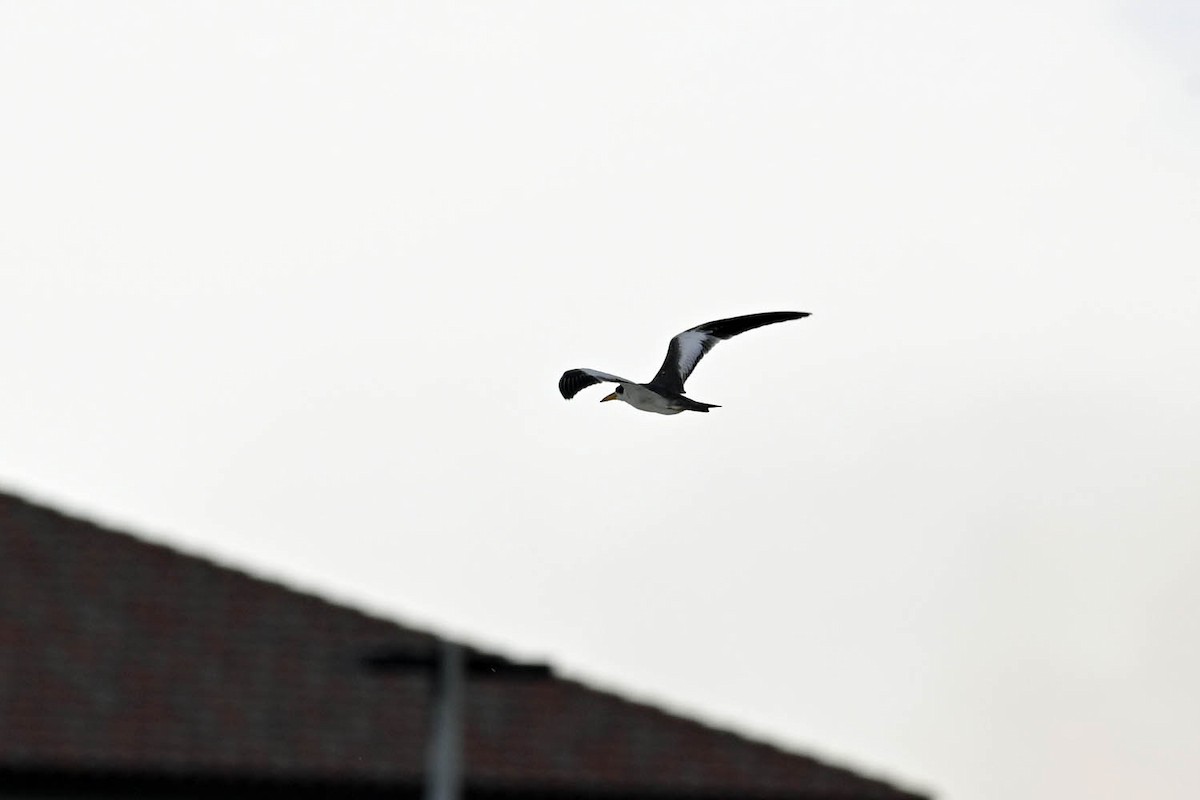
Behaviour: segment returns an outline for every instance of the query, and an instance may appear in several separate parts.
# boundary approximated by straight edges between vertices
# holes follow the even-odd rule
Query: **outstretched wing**
[[[684,393],[684,384],[701,359],[719,342],[753,329],[775,323],[802,318],[811,315],[806,312],[765,312],[709,322],[692,328],[677,335],[671,340],[666,357],[660,369],[648,386],[653,389],[680,394]]]
[[[571,399],[583,389],[602,382],[627,383],[633,383],[627,379],[592,369],[572,369],[563,373],[559,382],[559,389],[564,399]]]

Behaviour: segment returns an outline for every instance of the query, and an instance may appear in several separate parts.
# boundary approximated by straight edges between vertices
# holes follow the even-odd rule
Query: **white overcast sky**
[[[557,666],[566,673],[956,799],[1200,797],[1200,179],[1200,12],[1189,2],[651,3],[640,2],[320,3],[0,2],[0,486],[358,606]],[[562,370],[583,365],[648,380],[673,333],[712,318],[787,308],[814,314],[721,344],[688,382],[692,397],[725,406],[707,415],[656,416],[599,401],[601,388],[564,403],[554,386]]]

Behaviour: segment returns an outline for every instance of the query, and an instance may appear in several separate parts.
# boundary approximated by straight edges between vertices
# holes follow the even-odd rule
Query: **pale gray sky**
[[[1186,3],[737,3],[0,3],[0,411],[0,485],[356,605],[554,664],[576,676],[955,798],[1191,798],[1200,794],[1200,566],[1200,18]],[[711,414],[662,417],[599,401],[599,388],[565,403],[554,388],[562,369],[584,365],[648,380],[674,332],[715,317],[775,309],[810,310],[812,318],[750,333],[715,350],[688,383],[692,397],[725,406]]]

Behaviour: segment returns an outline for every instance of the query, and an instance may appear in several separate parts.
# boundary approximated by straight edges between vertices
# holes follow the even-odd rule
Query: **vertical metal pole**
[[[439,645],[433,676],[433,697],[430,741],[427,755],[425,800],[460,800],[462,793],[462,754],[465,660],[462,648],[455,643],[442,640]]]

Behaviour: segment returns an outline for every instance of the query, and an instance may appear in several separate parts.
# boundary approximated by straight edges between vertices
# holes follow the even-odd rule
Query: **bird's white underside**
[[[681,408],[673,407],[669,399],[640,385],[631,383],[622,383],[622,393],[618,395],[618,398],[638,409],[644,411],[662,414],[676,414],[682,412]]]

